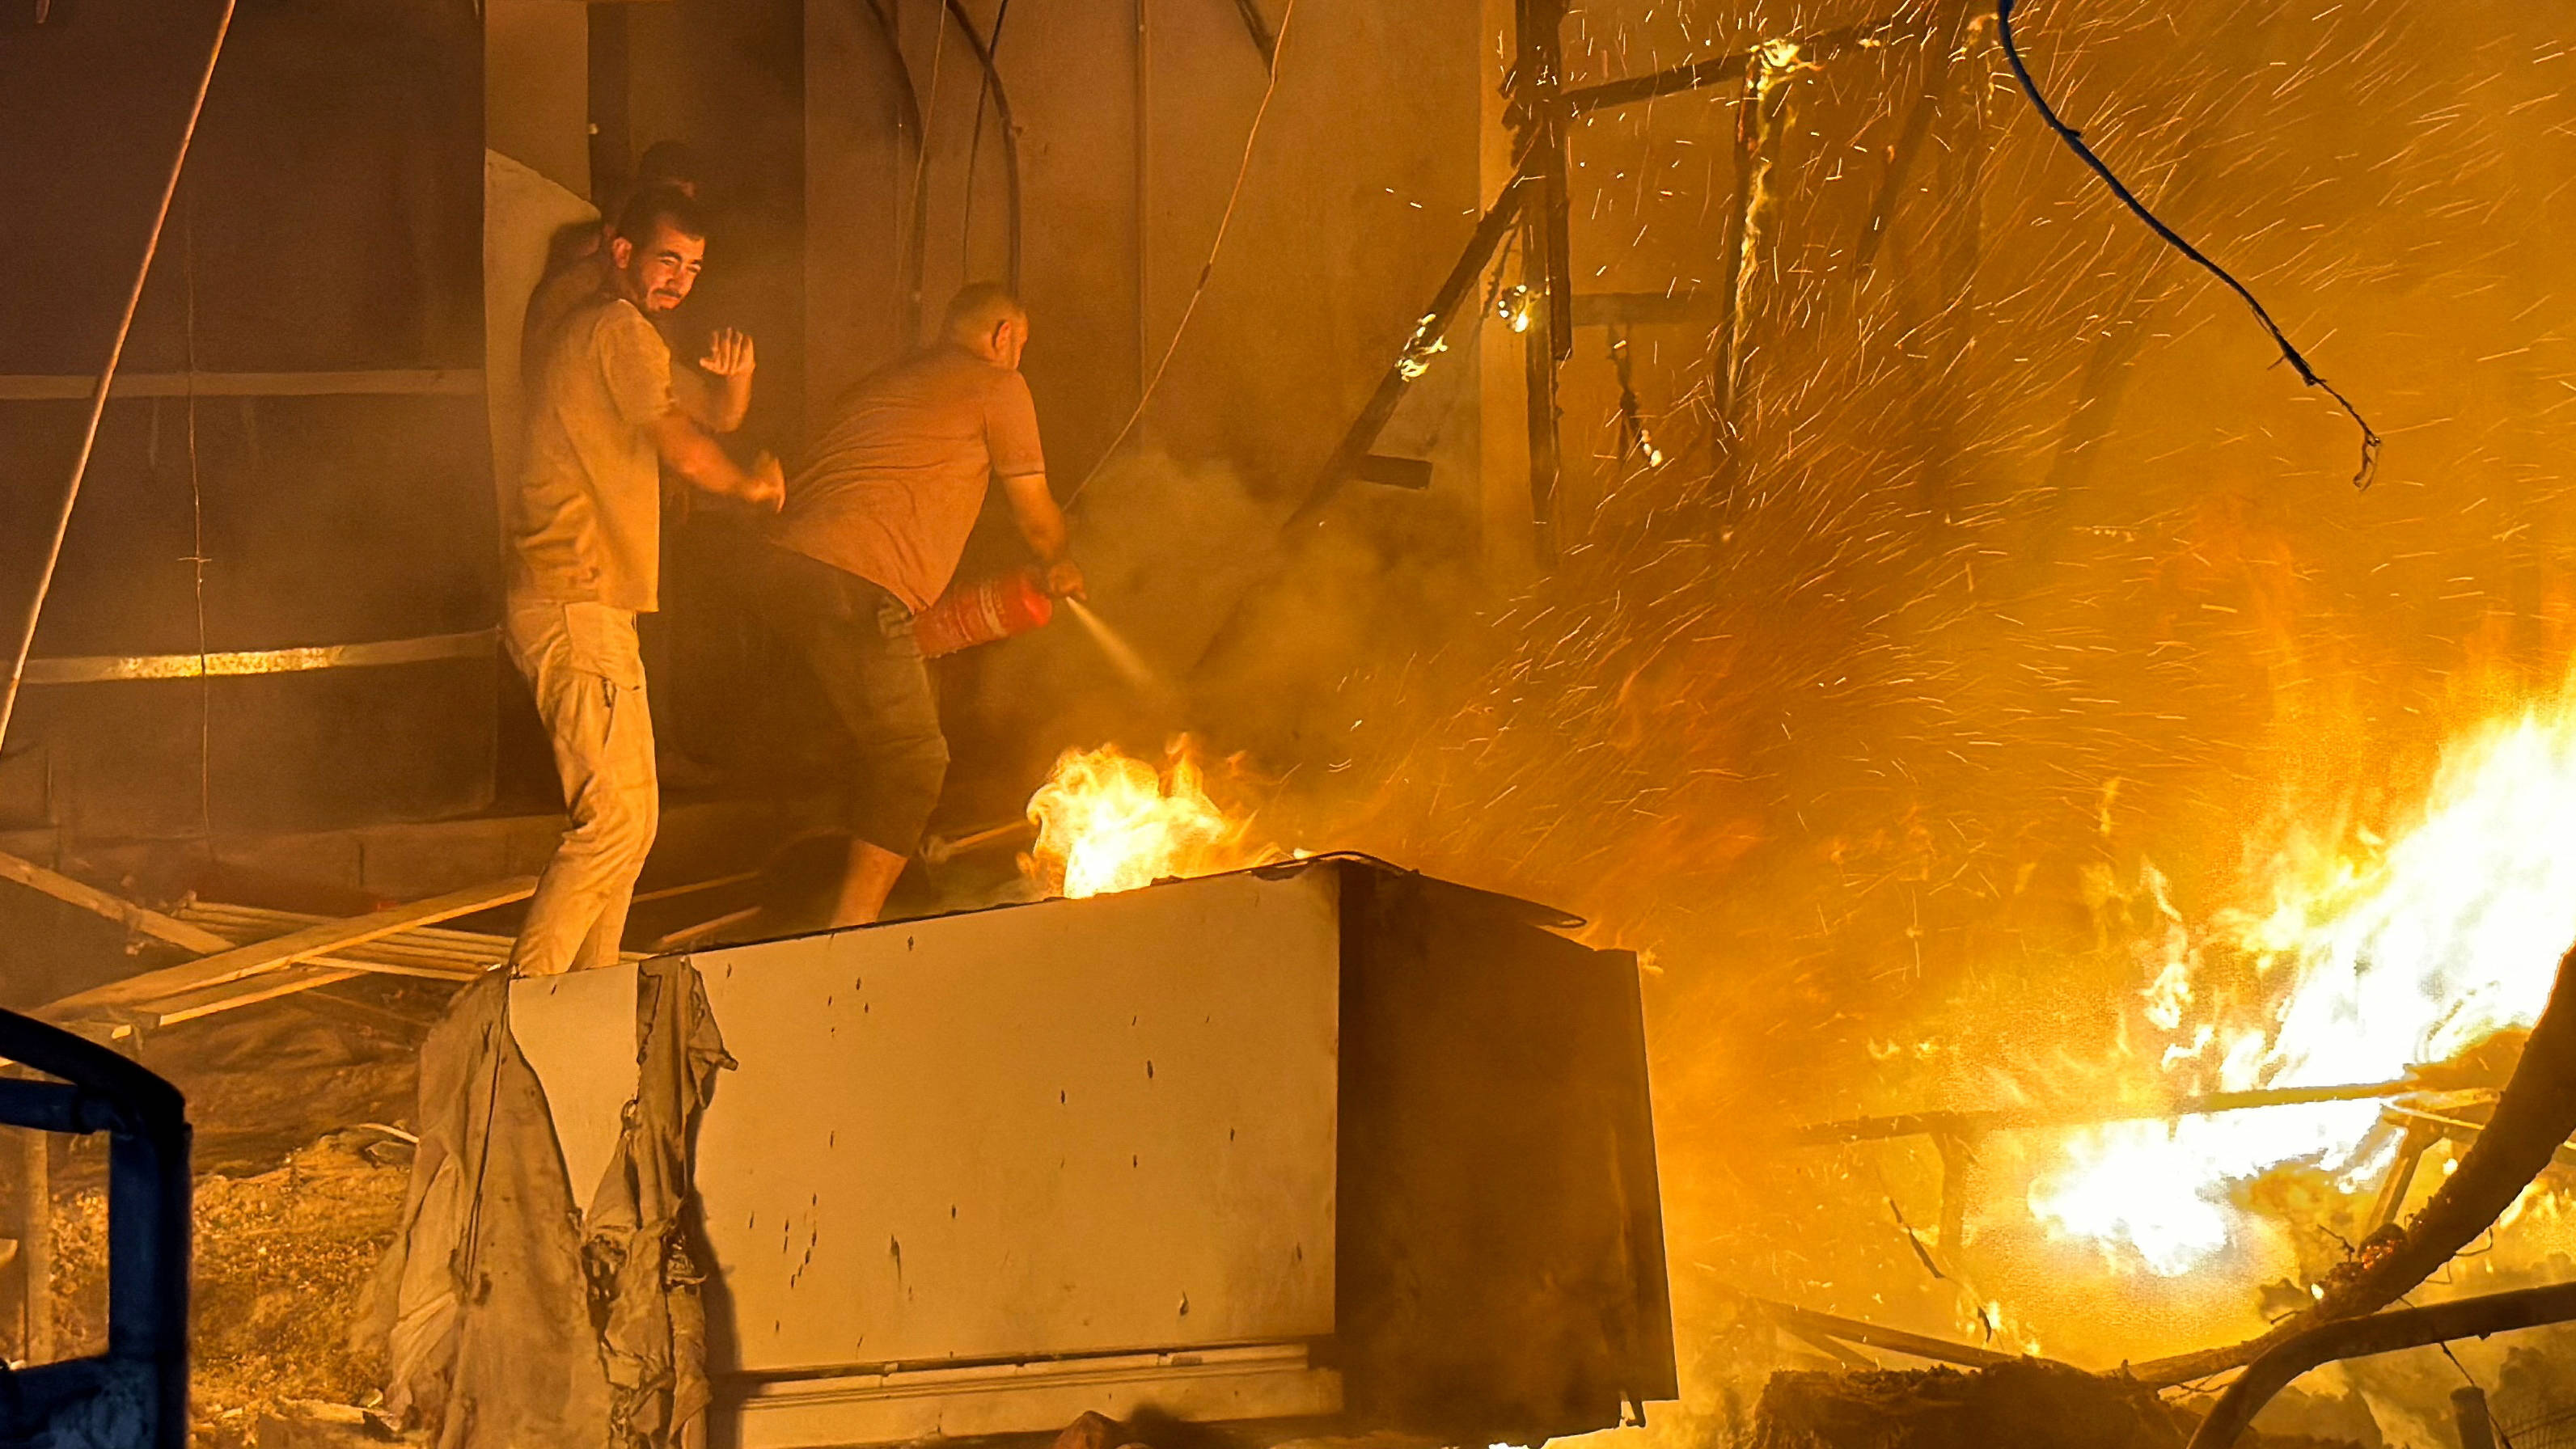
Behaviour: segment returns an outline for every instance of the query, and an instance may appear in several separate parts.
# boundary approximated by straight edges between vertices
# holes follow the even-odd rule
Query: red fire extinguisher
[[[1023,569],[955,587],[912,621],[923,657],[931,659],[1026,632],[1049,623],[1055,603],[1044,589],[1042,576],[1036,569]]]

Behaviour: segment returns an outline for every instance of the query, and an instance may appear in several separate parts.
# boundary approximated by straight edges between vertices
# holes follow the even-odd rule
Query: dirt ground
[[[169,1029],[144,1045],[142,1059],[185,1091],[196,1136],[193,1407],[201,1449],[237,1449],[252,1442],[261,1418],[303,1401],[365,1406],[380,1391],[381,1367],[350,1348],[346,1336],[360,1291],[394,1232],[408,1177],[415,1055],[419,1034],[441,1006],[444,993],[386,984],[332,1001],[295,998]],[[84,1140],[56,1146],[54,1175],[56,1354],[63,1358],[96,1351],[104,1344],[106,1198],[102,1144]]]

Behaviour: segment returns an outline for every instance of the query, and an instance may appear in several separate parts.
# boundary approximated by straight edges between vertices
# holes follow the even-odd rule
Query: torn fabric
[[[575,1204],[542,1085],[508,1029],[508,979],[495,972],[464,990],[421,1048],[418,1118],[421,1138],[398,1234],[370,1284],[354,1334],[386,1355],[388,1411],[428,1433],[431,1449],[666,1449],[707,1405],[702,1272],[683,1230],[692,1193],[688,1137],[727,1058],[695,970],[685,961],[655,961],[639,967],[637,1012],[638,1092],[626,1105],[619,1143],[585,1216]]]

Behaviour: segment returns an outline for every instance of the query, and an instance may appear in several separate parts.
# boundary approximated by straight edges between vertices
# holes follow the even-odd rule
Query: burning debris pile
[[[2164,930],[2134,946],[2149,981],[2121,1033],[2108,1095],[2181,1095],[2399,1082],[2454,1089],[2401,1113],[2365,1099],[2089,1127],[2065,1137],[2029,1189],[2029,1209],[2050,1234],[2097,1244],[2111,1269],[2172,1277],[2217,1264],[2268,1275],[2290,1271],[2269,1216],[2248,1204],[2247,1188],[2286,1168],[2304,1169],[2341,1194],[2370,1194],[2434,1143],[2465,1140],[2501,1085],[2518,1037],[2541,1017],[2561,955],[2576,938],[2576,856],[2562,845],[2576,802],[2576,695],[2479,726],[2446,751],[2419,814],[2391,839],[2357,826],[2349,846],[2299,839],[2269,862],[2270,898],[2194,927],[2171,904],[2160,876],[2141,882]],[[2384,1205],[2387,1218],[2403,1206],[2403,1188]],[[2549,1196],[2536,1186],[2523,1204]]]
[[[1747,1449],[1839,1449],[1852,1445],[1901,1445],[1910,1449],[2148,1449],[2183,1449],[2201,1416],[2146,1387],[2035,1360],[1966,1375],[1955,1371],[1829,1373],[1796,1370],[1775,1376],[1763,1391]],[[2246,1449],[2350,1449],[2350,1441],[2264,1435],[2247,1437]]]

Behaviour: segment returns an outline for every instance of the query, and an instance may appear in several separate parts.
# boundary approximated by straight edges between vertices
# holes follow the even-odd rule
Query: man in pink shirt
[[[1081,596],[1083,577],[1068,555],[1066,522],[1049,489],[1032,398],[1018,367],[1028,335],[1028,316],[1013,294],[996,283],[964,287],[946,310],[941,341],[867,377],[840,400],[788,487],[788,501],[762,553],[763,588],[776,623],[810,665],[850,740],[850,856],[832,916],[835,926],[872,922],[919,840],[941,790],[948,757],[928,674],[912,631],[912,619],[948,589],[992,478],[1000,478],[1022,535],[1042,565],[1051,594]]]

